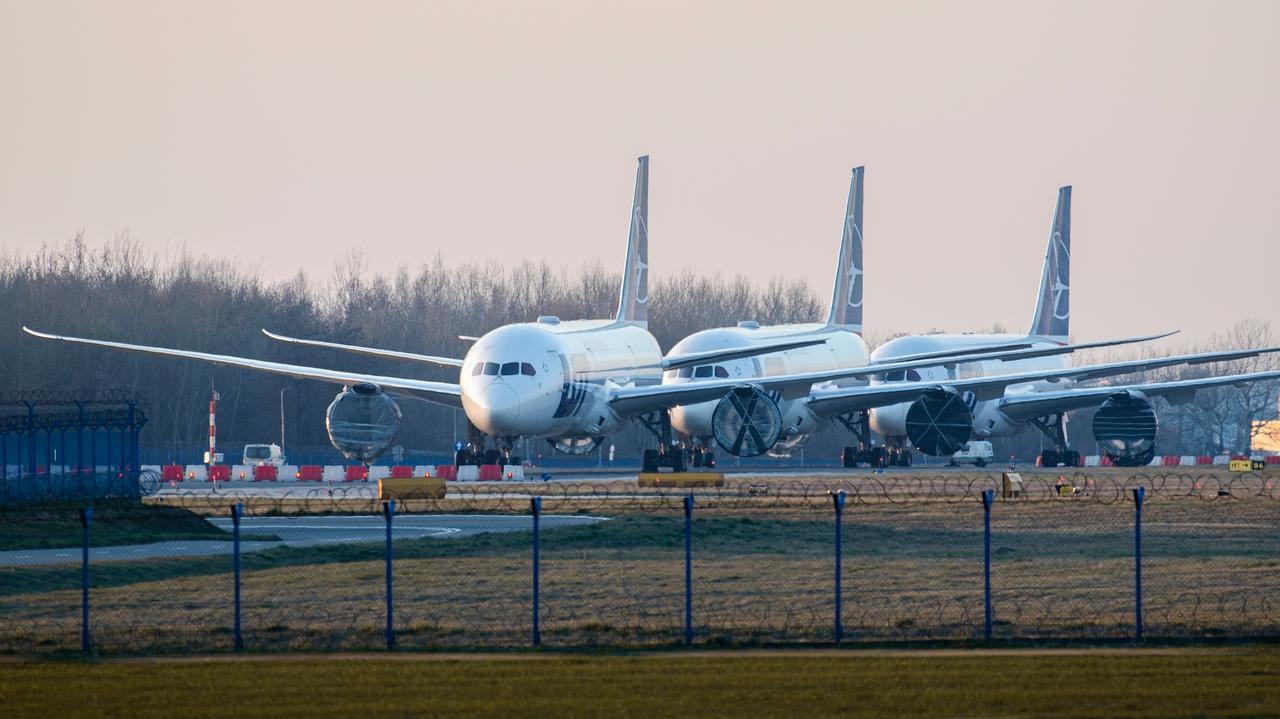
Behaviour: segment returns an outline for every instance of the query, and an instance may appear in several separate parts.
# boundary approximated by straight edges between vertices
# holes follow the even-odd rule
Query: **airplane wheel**
[[[1060,454],[1055,450],[1043,450],[1040,456],[1040,463],[1042,468],[1050,468],[1058,466],[1058,465],[1061,460]]]
[[[906,467],[912,466],[913,462],[913,457],[912,453],[908,450],[903,450],[901,453],[901,466]]]
[[[1078,467],[1082,466],[1080,453],[1078,451],[1070,450],[1063,454],[1063,463],[1069,467]]]
[[[716,461],[714,452],[706,451],[704,455],[704,466],[708,468],[716,468]]]
[[[857,466],[857,460],[858,454],[854,448],[846,446],[843,449],[841,453],[841,465],[845,468],[852,468]]]
[[[975,466],[980,468],[985,467],[987,463],[985,459],[980,457],[975,460]]]
[[[500,453],[495,449],[485,450],[483,457],[483,464],[488,465],[495,465],[499,464],[500,458]]]
[[[697,468],[703,466],[704,462],[703,455],[703,450],[700,448],[696,448],[690,452],[690,462],[693,467]]]
[[[654,449],[647,449],[643,451],[642,464],[642,472],[649,473],[653,473],[658,471],[658,451]]]
[[[671,464],[673,472],[683,472],[687,471],[685,450],[677,448],[669,450],[671,460]]]
[[[879,468],[885,468],[889,463],[890,455],[884,447],[874,447],[870,452],[870,459],[869,463],[872,467]]]

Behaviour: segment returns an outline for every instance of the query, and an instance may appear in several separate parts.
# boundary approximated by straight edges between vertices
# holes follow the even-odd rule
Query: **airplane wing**
[[[454,407],[461,406],[460,389],[458,384],[379,376],[331,370],[223,355],[55,335],[36,331],[23,326],[26,333],[39,338],[105,347],[120,350],[156,355],[194,359],[218,365],[234,366],[288,376],[301,379],[309,379],[347,386],[359,383],[374,384],[393,395],[425,400]]]
[[[1011,419],[1023,421],[1055,412],[1073,410],[1101,404],[1111,397],[1121,396],[1162,397],[1175,404],[1190,401],[1197,390],[1226,386],[1241,386],[1252,382],[1280,381],[1280,371],[1258,373],[1120,386],[1106,386],[1072,389],[1048,393],[1025,393],[1006,398],[1000,404],[1001,411]]]
[[[929,389],[944,388],[960,392],[973,392],[978,400],[1002,398],[1008,386],[1036,382],[1058,382],[1066,380],[1085,380],[1111,376],[1116,376],[1182,364],[1192,365],[1233,360],[1280,352],[1280,346],[1242,350],[1203,353],[1040,371],[1036,371],[941,381],[893,382],[878,385],[817,390],[810,394],[809,405],[826,413],[834,414],[895,404],[913,399]],[[1025,393],[1026,397],[1045,397],[1061,393]],[[1082,388],[1063,391],[1069,394],[1087,390]],[[1115,390],[1109,387],[1087,389]]]
[[[273,333],[263,328],[263,334],[272,339],[286,343],[300,345],[340,350],[362,355],[386,359],[400,360],[446,366],[461,367],[464,361],[459,359],[388,350],[316,340],[299,339]]]
[[[609,391],[608,400],[611,407],[622,416],[633,416],[644,412],[721,399],[735,387],[752,386],[768,392],[777,392],[787,399],[808,395],[813,385],[832,379],[834,372],[812,372],[761,378],[726,379],[643,386],[614,388]],[[912,397],[918,395],[920,390],[916,390]],[[932,387],[931,383],[921,383]]]
[[[1011,361],[1073,353],[1078,351],[1157,340],[1173,335],[1175,331],[1152,335],[1063,345],[1035,347],[1030,342],[1001,345],[979,346],[900,356],[868,364],[865,368],[867,375],[899,370],[941,366],[950,366],[968,362],[998,360]]]
[[[703,364],[710,364],[811,346],[825,343],[827,339],[807,339],[752,345],[754,346],[719,350],[714,350],[676,355],[668,355],[662,359],[661,369],[675,369]]]

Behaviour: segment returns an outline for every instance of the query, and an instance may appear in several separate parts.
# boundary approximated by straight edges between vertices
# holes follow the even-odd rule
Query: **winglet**
[[[863,265],[863,189],[864,167],[860,166],[853,169],[845,214],[841,245],[838,260],[828,325],[846,328],[861,335],[863,330],[863,294],[864,290]]]
[[[627,246],[627,255],[616,317],[618,322],[647,326],[648,276],[648,244],[647,221],[648,197],[648,155],[638,158],[638,162]]]
[[[1059,191],[1050,234],[1036,307],[1029,334],[1061,343],[1067,342],[1069,338],[1071,218],[1071,186],[1063,186]]]

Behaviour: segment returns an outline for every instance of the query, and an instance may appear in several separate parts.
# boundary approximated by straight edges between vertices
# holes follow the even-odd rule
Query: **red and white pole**
[[[220,397],[215,389],[211,394],[211,400],[209,406],[209,433],[208,460],[207,464],[211,467],[216,465],[216,420],[217,402]]]

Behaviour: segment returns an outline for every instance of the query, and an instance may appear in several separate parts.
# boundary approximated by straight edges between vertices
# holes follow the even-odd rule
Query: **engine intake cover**
[[[973,424],[972,412],[959,394],[942,389],[930,389],[909,406],[905,419],[905,430],[914,447],[925,454],[935,456],[953,455],[971,436]]]
[[[402,413],[395,401],[375,386],[363,383],[345,390],[337,395],[326,411],[326,427],[332,445],[347,458],[364,463],[372,462],[389,448],[395,441]]]
[[[1093,433],[1103,452],[1115,460],[1129,460],[1145,456],[1152,452],[1158,427],[1156,414],[1149,401],[1144,398],[1127,395],[1117,395],[1104,402],[1095,415],[1092,424]]]
[[[718,402],[712,416],[712,429],[715,440],[723,449],[737,456],[755,457],[769,451],[778,440],[782,429],[782,417],[775,401],[760,389],[752,386],[736,387]]]

